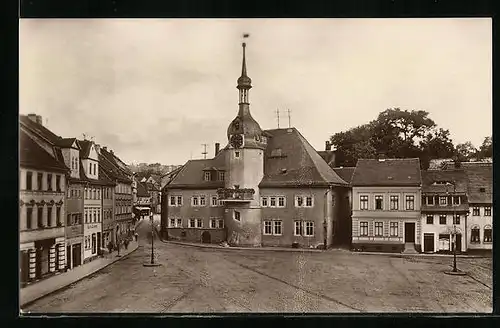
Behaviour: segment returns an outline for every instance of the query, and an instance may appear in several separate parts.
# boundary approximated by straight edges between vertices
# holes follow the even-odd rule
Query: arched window
[[[490,225],[486,225],[484,228],[483,242],[487,242],[491,243],[492,241],[492,229]]]
[[[480,243],[480,230],[478,225],[474,225],[471,229],[471,243]]]

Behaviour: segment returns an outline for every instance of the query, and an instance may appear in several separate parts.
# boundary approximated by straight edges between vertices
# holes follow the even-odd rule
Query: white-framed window
[[[412,195],[407,195],[406,198],[406,210],[414,210],[415,208],[415,197]]]
[[[360,210],[368,210],[368,195],[360,195]]]
[[[471,230],[471,243],[480,243],[480,231],[479,226],[475,225],[477,226],[473,226]]]
[[[427,215],[426,220],[426,224],[432,224],[430,225],[434,224],[434,215]]]
[[[313,207],[314,205],[314,200],[312,196],[306,196],[305,199],[305,207]]]
[[[390,222],[390,236],[393,237],[397,237],[398,235],[398,222]]]
[[[203,228],[203,220],[201,219],[197,219],[197,223],[196,221],[197,225],[196,224],[197,228]]]
[[[206,204],[206,200],[205,196],[200,196],[200,206],[205,206]]]
[[[459,196],[454,196],[452,197],[453,199],[453,205],[460,205],[461,203],[461,197]]]
[[[219,206],[223,206],[224,205],[224,201],[222,200],[218,200],[218,204]]]
[[[375,210],[383,210],[383,196],[381,195],[375,195]]]
[[[270,197],[270,207],[276,207],[276,197]]]
[[[268,205],[268,197],[261,197],[261,206],[263,207],[267,207]]]
[[[193,196],[191,199],[191,205],[194,207],[199,206],[199,200],[198,196]]]
[[[382,235],[383,237],[383,222],[375,222],[375,236],[381,237]]]
[[[475,206],[474,208],[473,206],[472,215],[475,216],[480,216],[480,208]]]
[[[368,222],[364,221],[360,222],[360,236],[368,236]]]
[[[304,198],[301,196],[295,196],[295,207],[303,207],[304,203]]]
[[[210,218],[210,228],[214,228],[213,229],[217,227],[217,224],[216,219],[212,218],[211,220]]]
[[[483,242],[487,243],[491,243],[492,241],[492,230],[491,226],[488,225],[484,227],[484,229]]]
[[[490,206],[486,206],[485,208],[484,206],[484,216],[491,216],[491,208]]]
[[[390,210],[398,210],[399,208],[399,196],[397,195],[391,195],[390,198]]]
[[[169,221],[169,227],[172,228],[176,226],[176,222],[175,218],[170,218]]]
[[[221,171],[219,171],[218,174],[218,178],[220,181],[224,181],[225,179],[225,172]]]
[[[427,205],[432,206],[434,205],[434,196],[429,196],[425,197],[427,198]]]
[[[210,181],[211,179],[211,173],[209,172],[205,172],[204,175],[204,180],[206,181]]]
[[[176,206],[176,197],[174,196],[170,196],[170,199],[169,206]]]
[[[189,228],[195,228],[196,226],[196,220],[193,218],[192,217],[189,221]]]
[[[282,207],[281,208],[286,206],[286,198],[283,196],[279,196],[278,199],[278,207]]]
[[[237,211],[235,211],[234,210],[233,215],[234,220],[239,221],[241,220],[241,213]]]
[[[314,236],[314,222],[312,221],[305,221],[305,233],[304,235],[309,237]]]
[[[211,206],[213,207],[217,207],[218,205],[218,197],[216,196],[211,196]]]
[[[295,198],[295,206],[298,207],[313,207],[314,205],[314,200],[313,196],[304,196],[296,195]]]
[[[182,218],[177,218],[177,225],[175,226],[180,227],[184,226],[183,225],[182,222]]]
[[[282,221],[280,220],[274,220],[273,223],[273,235],[282,235]]]
[[[294,236],[302,236],[303,232],[303,228],[302,221],[294,221]]]
[[[448,205],[448,197],[444,196],[440,196],[439,199],[439,205],[444,206]]]
[[[264,221],[264,235],[272,235],[272,222],[273,221],[268,220]]]
[[[183,202],[183,197],[181,196],[177,196],[177,206],[182,206]]]
[[[224,229],[224,220],[222,219],[218,219],[218,228],[222,229],[223,227]]]

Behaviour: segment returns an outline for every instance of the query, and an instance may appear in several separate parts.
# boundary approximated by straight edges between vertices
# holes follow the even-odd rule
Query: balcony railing
[[[223,201],[226,202],[249,202],[253,200],[254,200],[255,189],[251,189],[228,188],[221,188],[217,190],[218,198],[218,199]]]

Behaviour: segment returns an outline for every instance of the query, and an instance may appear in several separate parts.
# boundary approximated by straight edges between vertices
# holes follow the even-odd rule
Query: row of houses
[[[491,209],[492,173],[491,164],[448,168],[438,171],[421,171],[419,159],[360,159],[354,168],[335,168],[335,151],[327,140],[324,151],[316,151],[296,128],[263,130],[250,113],[249,95],[252,84],[247,72],[244,42],[241,75],[237,81],[239,99],[237,115],[227,127],[227,144],[221,149],[217,142],[213,158],[187,161],[184,165],[167,176],[161,192],[161,231],[163,238],[208,243],[227,241],[230,245],[241,246],[328,247],[345,246],[357,249],[383,251],[450,251],[452,236],[461,251],[472,249],[491,249],[492,231]]]
[[[455,244],[458,252],[492,250],[492,186],[493,182],[492,163],[453,162],[434,170],[420,170],[419,159],[360,159],[355,168],[336,168],[335,172],[342,173],[352,188],[352,247],[356,249],[380,251],[431,252],[451,252]]]
[[[73,269],[97,258],[110,243],[115,244],[130,234],[133,222],[133,199],[136,192],[133,182],[133,174],[127,167],[112,151],[89,140],[79,140],[75,138],[63,138],[54,134],[42,124],[42,119],[38,114],[20,115],[20,213],[19,217],[20,233],[20,275],[22,285],[34,282],[59,272]]]

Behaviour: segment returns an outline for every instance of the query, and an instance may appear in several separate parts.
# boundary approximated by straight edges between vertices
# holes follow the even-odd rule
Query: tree
[[[427,134],[421,141],[420,144],[421,153],[420,157],[422,164],[423,168],[428,168],[428,165],[431,159],[448,158],[452,158],[455,153],[455,148],[452,141],[449,136],[450,134],[449,130],[438,128],[440,129],[435,129]]]
[[[485,137],[483,142],[481,146],[480,145],[479,153],[478,151],[479,158],[492,157],[493,153],[492,144],[492,139],[489,135],[488,137]]]
[[[430,133],[429,141],[433,139],[432,129],[436,126],[433,120],[428,117],[429,113],[421,110],[415,111],[402,110],[398,108],[388,109],[380,113],[377,118],[369,123],[350,129],[345,132],[336,133],[331,138],[331,144],[337,148],[337,165],[355,166],[358,158],[374,158],[377,154],[382,153],[391,158],[423,157],[423,151],[420,143]],[[441,138],[444,136],[438,135],[437,138]]]
[[[457,145],[455,149],[458,160],[463,161],[467,161],[476,156],[478,152],[477,150],[470,141],[466,141],[468,142],[457,144]]]

